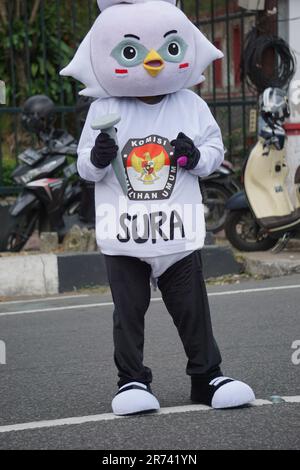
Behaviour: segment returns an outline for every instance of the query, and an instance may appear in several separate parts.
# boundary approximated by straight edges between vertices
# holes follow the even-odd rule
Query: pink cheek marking
[[[115,71],[116,75],[120,75],[123,76],[128,74],[128,70],[126,69],[115,69]]]
[[[179,69],[185,69],[189,67],[189,63],[183,63],[179,65]]]

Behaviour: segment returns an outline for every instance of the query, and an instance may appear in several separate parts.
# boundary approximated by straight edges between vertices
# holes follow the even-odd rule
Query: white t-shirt
[[[205,236],[205,224],[202,200],[198,179],[199,176],[207,176],[220,166],[224,157],[224,149],[220,130],[207,105],[198,95],[188,90],[183,90],[165,96],[162,101],[154,105],[148,104],[136,98],[116,98],[100,99],[92,103],[79,144],[78,171],[82,178],[95,182],[96,226],[97,242],[103,253],[110,255],[123,255],[143,258],[192,251],[203,247]],[[118,113],[121,117],[121,121],[117,126],[117,137],[128,185],[128,196],[125,197],[111,165],[103,169],[98,169],[90,162],[90,153],[99,132],[92,130],[91,125],[101,117],[111,113]],[[179,133],[183,132],[194,141],[201,154],[197,167],[191,171],[169,164],[174,150],[170,143]]]

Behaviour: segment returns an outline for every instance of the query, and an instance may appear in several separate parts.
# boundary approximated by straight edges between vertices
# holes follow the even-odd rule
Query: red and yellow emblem
[[[168,199],[171,195],[176,181],[177,169],[177,165],[172,164],[172,157],[175,151],[167,138],[157,135],[152,135],[142,138],[130,139],[124,147],[122,151],[122,157],[127,179],[128,187],[128,198],[132,200],[155,200]]]
[[[133,150],[129,156],[127,162],[127,168],[131,166],[139,175],[138,179],[145,184],[153,184],[159,177],[158,172],[166,165],[170,165],[170,161],[169,156],[161,145],[150,143],[152,144],[146,144],[138,148]]]

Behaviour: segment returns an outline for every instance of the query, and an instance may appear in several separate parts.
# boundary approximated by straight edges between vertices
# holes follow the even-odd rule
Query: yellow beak
[[[165,66],[164,60],[162,58],[153,48],[148,54],[144,61],[144,67],[147,71],[152,77],[156,77],[163,69]]]

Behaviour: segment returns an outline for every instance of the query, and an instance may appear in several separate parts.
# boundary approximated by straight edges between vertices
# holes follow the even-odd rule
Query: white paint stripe
[[[5,302],[0,301],[0,306],[4,305],[17,304],[21,304],[37,302],[42,302],[56,300],[75,299],[87,297],[89,297],[89,294],[77,294],[79,295],[75,295],[65,296],[61,295],[58,297],[48,297],[42,298],[44,297],[39,298],[23,300],[9,301],[3,301]]]
[[[160,415],[164,415],[171,414],[188,412],[207,411],[211,411],[212,409],[211,407],[204,405],[199,405],[193,404],[195,405],[188,405],[175,407],[171,407],[161,408],[159,412],[156,414]]]
[[[251,403],[251,406],[258,406],[269,405],[273,405],[273,404],[270,400],[260,399],[256,399],[255,401]]]
[[[0,317],[4,316],[15,315],[19,315],[37,313],[51,312],[58,311],[63,311],[80,309],[87,308],[92,308],[108,306],[114,306],[113,302],[105,302],[107,303],[102,303],[75,305],[71,306],[55,307],[44,308],[44,309],[27,310],[8,312],[4,312],[0,313]]]
[[[256,293],[272,291],[284,290],[293,289],[299,289],[299,293],[300,291],[300,285],[288,285],[284,286],[268,287],[258,288],[246,289],[242,290],[238,290],[219,292],[209,293],[208,296],[213,296],[232,295],[239,294]]]
[[[35,430],[45,428],[52,428],[60,426],[66,426],[83,424],[95,422],[109,421],[119,419],[133,419],[135,416],[116,416],[111,413],[105,413],[105,414],[82,416],[83,417],[73,417],[61,419],[16,424],[10,425],[0,426],[0,433],[5,433],[21,431]],[[183,406],[163,408],[158,412],[150,416],[156,416],[180,413],[207,411],[217,411],[205,405],[186,405],[188,406]],[[251,406],[255,407],[268,405],[279,406],[278,404],[275,405],[269,400],[258,399],[251,403]],[[283,397],[287,403],[300,403],[300,396],[293,396],[289,397]],[[281,403],[282,406],[285,403]]]
[[[17,315],[48,312],[61,311],[101,307],[114,306],[113,302],[106,302],[102,303],[86,304],[67,306],[57,307],[51,307],[42,309],[26,310],[8,312],[4,312],[0,313],[0,317],[10,315]],[[213,297],[231,295],[235,295],[253,293],[259,293],[263,292],[283,290],[292,289],[299,289],[300,294],[300,285],[288,285],[286,286],[270,287],[249,289],[228,291],[220,292],[213,292],[208,294],[209,297]],[[161,302],[163,298],[157,297],[159,298],[152,298],[150,302]]]
[[[5,312],[0,312],[0,317],[4,316],[15,315],[21,315],[25,314],[40,313],[58,311],[62,311],[87,308],[106,307],[113,307],[115,303],[111,302],[103,302],[105,303],[85,304],[75,305],[69,306],[55,307],[51,307],[42,309],[26,310],[19,311]],[[162,301],[162,298],[153,298],[150,302]]]
[[[45,428],[50,428],[59,426],[70,425],[75,425],[89,423],[94,422],[107,421],[116,419],[121,418],[116,416],[111,413],[99,415],[93,415],[82,417],[76,417],[61,419],[45,421],[34,422],[3,426],[0,426],[0,434],[5,433],[18,431],[33,430]]]
[[[286,402],[293,403],[300,403],[300,396],[291,396],[287,397],[283,396],[280,398],[283,398]]]

